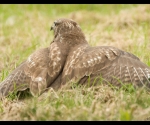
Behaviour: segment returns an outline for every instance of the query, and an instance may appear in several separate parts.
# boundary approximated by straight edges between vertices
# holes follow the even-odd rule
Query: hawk
[[[54,33],[54,37],[49,47],[38,50],[31,54],[27,59],[27,60],[20,64],[0,85],[0,97],[6,96],[15,89],[18,91],[23,91],[28,88],[33,96],[37,96],[43,93],[47,87],[51,87],[55,89],[60,89],[63,85],[67,85],[72,82],[76,82],[78,84],[86,84],[95,85],[100,82],[109,83],[117,86],[121,86],[123,82],[123,84],[132,84],[136,87],[146,86],[148,89],[150,86],[150,69],[147,65],[140,61],[140,59],[134,55],[128,52],[109,46],[103,46],[91,47],[88,43],[82,30],[78,24],[71,19],[66,19],[62,18],[55,21],[51,27]]]

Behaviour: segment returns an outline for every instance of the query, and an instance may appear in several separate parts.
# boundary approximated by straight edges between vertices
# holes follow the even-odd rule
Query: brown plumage
[[[87,84],[90,82],[91,86],[92,84],[96,84],[100,82],[110,83],[117,86],[121,86],[122,83],[128,83],[126,84],[132,83],[135,87],[144,86],[150,87],[150,68],[142,62],[141,62],[139,58],[132,54],[118,49],[114,47],[109,46],[105,46],[91,47],[86,40],[83,32],[80,29],[78,24],[76,29],[75,27],[75,32],[70,32],[70,30],[69,29],[66,33],[61,32],[57,34],[54,27],[54,31],[55,35],[57,35],[61,38],[61,42],[65,44],[69,44],[71,47],[68,52],[68,55],[66,59],[61,78],[59,77],[61,85],[62,84],[68,84],[71,82],[76,82],[79,84]],[[74,28],[71,21],[62,19],[62,20],[57,21],[60,23],[55,27],[64,27],[63,26],[64,21],[68,27]],[[62,30],[63,31],[67,31],[63,28]],[[67,24],[66,21],[68,22]]]
[[[46,88],[51,87],[55,89],[59,89],[62,85],[66,84],[70,84],[70,82],[76,82],[79,84],[88,84],[90,79],[90,84],[96,84],[100,82],[110,83],[117,86],[121,86],[120,80],[123,83],[132,83],[136,87],[141,86],[145,86],[150,87],[150,68],[138,59],[139,58],[132,54],[118,49],[114,47],[109,46],[105,46],[91,47],[86,40],[85,36],[80,27],[75,21],[68,19],[57,19],[53,24],[51,28],[54,32],[54,37],[53,41],[48,48],[45,48],[37,51],[30,55],[26,61],[25,61],[12,72],[0,85],[0,97],[7,96],[9,92],[13,91],[14,87],[13,87],[15,82],[18,91],[22,91],[29,88],[33,96],[40,95]],[[21,85],[23,87],[18,87]]]
[[[58,77],[61,72],[62,72],[64,64],[70,48],[71,48],[77,44],[74,40],[75,38],[76,40],[76,36],[80,37],[81,36],[80,40],[85,37],[82,34],[82,32],[77,23],[71,20],[62,19],[54,22],[53,26],[50,28],[54,30],[54,38],[49,47],[48,48],[44,48],[36,51],[29,56],[26,61],[25,61],[12,72],[4,81],[0,83],[0,97],[4,97],[6,96],[15,89],[15,91],[21,91],[25,90],[29,88],[31,93],[33,96],[37,96],[41,94],[45,89],[51,86],[55,88],[59,88],[60,86],[57,87],[57,85],[53,84],[55,80],[56,82],[61,77]],[[69,40],[65,43],[62,42],[63,38],[60,36],[67,36],[65,37]],[[68,36],[67,37],[68,34],[72,34]],[[79,41],[79,43],[82,42],[83,41]]]

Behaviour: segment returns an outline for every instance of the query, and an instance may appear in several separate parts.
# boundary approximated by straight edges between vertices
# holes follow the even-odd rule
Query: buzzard
[[[51,27],[54,33],[54,37],[49,47],[38,50],[31,54],[27,59],[27,60],[20,64],[4,81],[0,83],[0,97],[4,97],[6,96],[15,89],[18,91],[22,91],[28,88],[33,96],[38,96],[44,92],[49,86],[55,89],[59,89],[64,85],[68,85],[75,82],[75,83],[83,85],[84,84],[95,85],[101,82],[105,83],[109,83],[118,86],[122,86],[122,84],[132,84],[135,88],[145,86],[148,88],[150,87],[150,69],[145,63],[141,62],[139,58],[132,54],[111,46],[101,46],[91,47],[88,43],[83,32],[78,24],[71,19],[62,18],[55,21]]]

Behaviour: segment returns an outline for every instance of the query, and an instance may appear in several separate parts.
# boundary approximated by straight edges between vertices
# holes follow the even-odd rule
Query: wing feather
[[[90,76],[92,80],[93,79],[99,76],[101,76],[109,82],[115,85],[120,86],[122,85],[118,82],[127,83],[133,83],[134,87],[146,85],[145,84],[145,80],[147,83],[149,87],[150,85],[149,77],[150,72],[150,68],[140,61],[139,58],[132,54],[118,49],[114,47],[106,46],[108,47],[103,46],[95,47],[88,47],[88,46],[82,49],[81,48],[82,53],[79,57],[74,59],[75,64],[71,67],[67,66],[71,61],[76,55],[76,53],[71,53],[67,59],[67,65],[66,64],[63,71],[62,82],[63,83],[67,83],[65,82],[72,81],[87,82],[87,76]]]
[[[73,80],[79,80],[85,76],[88,76],[94,73],[95,74],[100,71],[111,65],[112,61],[116,59],[118,57],[119,53],[119,51],[113,47],[95,47],[83,46],[79,46],[79,49],[75,49],[75,51],[71,53],[70,53],[68,57],[64,68],[63,73],[62,79],[63,83],[66,83],[66,78],[72,81]],[[77,53],[77,50],[79,54],[75,54]],[[74,61],[73,65],[71,62],[73,62]]]

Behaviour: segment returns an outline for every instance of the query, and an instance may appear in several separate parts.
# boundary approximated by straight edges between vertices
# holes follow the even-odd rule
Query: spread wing
[[[40,91],[46,87],[46,82],[43,80],[45,80],[48,64],[48,59],[47,59],[49,52],[48,48],[43,48],[45,49],[41,49],[33,53],[28,57],[26,61],[25,61],[21,64],[9,75],[8,76],[4,81],[0,83],[0,93],[1,97],[6,96],[11,92],[16,91],[22,91],[28,88],[30,88],[31,93],[34,95],[35,91]],[[37,85],[33,84],[36,83]]]
[[[120,86],[123,84],[121,83],[131,83],[135,86],[133,87],[147,86],[145,87],[150,88],[150,68],[142,62],[140,60],[132,58],[126,54],[121,54],[119,57],[119,58],[112,62],[112,64],[107,68],[99,72],[103,75],[103,78],[107,80],[109,82],[115,85]]]
[[[62,56],[62,53],[59,48],[59,45],[58,45],[54,43],[48,48],[41,49],[37,51],[36,51],[29,56],[26,61],[25,61],[12,72],[4,81],[0,83],[0,95],[1,97],[6,96],[15,89],[17,91],[22,91],[28,88],[30,88],[30,91],[34,97],[35,96],[40,95],[46,88],[50,86],[50,85],[56,78],[59,74],[62,69],[63,65],[63,61],[65,60],[65,56]]]
[[[89,75],[91,80],[95,81],[93,80],[97,77],[102,77],[112,84],[117,84],[116,79],[120,78],[119,79],[124,82],[133,82],[138,84],[139,82],[139,85],[144,84],[144,81],[148,81],[149,83],[148,79],[150,74],[150,69],[143,63],[139,60],[139,58],[130,53],[122,51],[114,47],[107,46],[91,47],[88,46],[84,48],[84,46],[81,46],[77,49],[73,50],[69,55],[64,69],[62,79],[63,83],[70,81],[78,82],[82,84],[83,82],[86,83]]]
[[[23,70],[26,64],[26,61],[24,61],[21,65],[20,63],[20,67],[19,65],[10,75],[8,75],[6,79],[0,83],[0,98],[7,96],[9,93],[17,90],[21,91],[26,90],[29,86],[30,85],[26,83],[29,83],[30,79],[31,78],[27,76]]]

